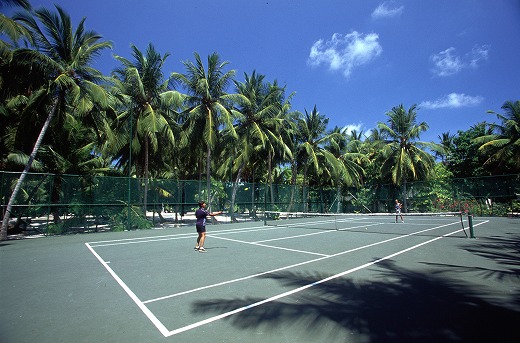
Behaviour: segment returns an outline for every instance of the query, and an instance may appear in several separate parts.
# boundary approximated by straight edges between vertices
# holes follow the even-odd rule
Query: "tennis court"
[[[208,225],[207,254],[194,251],[196,233],[192,225],[151,230],[89,234],[6,241],[0,243],[1,269],[1,288],[0,341],[5,342],[267,342],[519,342],[520,301],[520,221],[516,218],[473,218],[474,238],[469,237],[468,217],[448,216],[405,216],[405,223],[395,223],[395,216],[327,216],[286,219],[281,214],[272,220],[229,224]]]

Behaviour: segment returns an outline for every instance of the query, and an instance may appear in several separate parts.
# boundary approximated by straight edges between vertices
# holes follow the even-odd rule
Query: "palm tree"
[[[325,145],[341,134],[337,133],[327,133],[326,129],[328,122],[328,118],[318,112],[316,104],[310,114],[305,109],[305,116],[298,121],[297,140],[298,164],[303,167],[303,177],[304,187],[308,187],[309,171],[309,167],[313,167],[312,170],[317,177],[324,172],[325,168],[330,168],[335,171],[341,168],[339,161],[331,152],[325,149]],[[308,211],[308,194],[304,192],[304,211]]]
[[[146,212],[150,162],[150,156],[158,152],[161,139],[163,145],[161,151],[168,151],[168,147],[173,147],[175,142],[175,122],[169,119],[181,105],[183,99],[181,94],[169,88],[170,79],[165,80],[162,68],[169,53],[161,56],[150,42],[144,55],[136,46],[131,45],[134,62],[120,56],[114,56],[123,65],[113,71],[114,77],[118,80],[116,84],[123,102],[123,110],[118,119],[120,136],[113,142],[118,152],[115,159],[122,163],[127,163],[128,172],[131,173],[132,168],[131,161],[135,161],[137,176],[144,179],[145,184],[144,191],[143,207]],[[121,137],[126,137],[124,145],[121,145]],[[129,135],[127,122],[131,126]]]
[[[26,102],[27,98],[20,95],[27,86],[20,74],[14,67],[17,64],[13,63],[13,49],[22,38],[30,41],[31,37],[28,30],[23,26],[12,18],[8,17],[2,12],[0,15],[0,118],[3,125],[0,126],[0,165],[0,169],[3,169],[3,162],[6,158],[9,150],[8,148],[10,137],[13,137],[12,128],[16,123],[20,113]],[[10,6],[14,7],[17,6],[21,7],[28,11],[31,10],[30,2],[24,0],[6,0],[0,2],[0,9]],[[4,40],[7,37],[10,41]],[[19,68],[23,70],[24,66]]]
[[[216,52],[207,57],[207,70],[198,53],[194,52],[195,63],[185,60],[186,74],[172,73],[172,78],[178,82],[187,92],[185,100],[187,119],[183,126],[184,138],[185,142],[191,146],[190,150],[195,151],[202,145],[206,148],[206,201],[211,208],[211,163],[212,151],[216,148],[220,128],[227,128],[232,136],[236,136],[233,125],[233,116],[230,108],[232,103],[242,102],[243,97],[236,94],[227,94],[226,90],[232,81],[235,74],[234,70],[225,72],[224,68],[230,63],[221,61],[219,56]]]
[[[273,157],[277,148],[280,147],[290,154],[289,148],[285,145],[280,135],[280,131],[284,122],[284,118],[280,116],[281,111],[280,94],[284,91],[277,86],[264,82],[265,76],[256,73],[254,70],[251,76],[245,74],[245,82],[235,82],[236,90],[243,98],[237,109],[237,120],[235,128],[238,138],[237,142],[231,142],[226,145],[231,149],[224,149],[225,153],[232,159],[233,166],[233,170],[236,174],[236,179],[233,188],[231,200],[231,209],[233,209],[238,183],[242,176],[242,173],[247,164],[251,162],[254,154],[260,154],[267,151],[268,174],[271,175]],[[271,185],[272,181],[269,176],[268,181]],[[233,220],[233,211],[230,212]]]
[[[0,8],[5,5],[10,6],[18,6],[22,7],[27,10],[30,10],[31,8],[30,2],[27,0],[2,0],[2,2],[0,2]]]
[[[428,129],[426,122],[417,123],[417,118],[416,105],[412,105],[407,111],[402,104],[398,106],[393,107],[391,111],[386,113],[389,118],[386,123],[379,122],[377,126],[390,140],[383,149],[382,153],[383,163],[380,170],[382,175],[386,175],[390,174],[392,182],[398,186],[403,186],[403,196],[405,210],[407,206],[406,201],[406,183],[409,181],[418,180],[427,177],[434,165],[434,159],[428,152],[421,150],[421,147],[429,147],[435,144],[417,141],[415,140],[420,138],[420,133]]]
[[[16,42],[23,38],[31,40],[31,36],[28,30],[11,18],[7,17],[2,13],[0,13],[0,34],[9,37],[11,41]],[[10,62],[12,59],[12,45],[8,42],[0,38],[0,63]],[[29,1],[25,0],[2,0],[0,3],[0,8],[7,6],[18,6],[28,11],[32,10]],[[1,77],[0,80],[1,83]]]
[[[283,114],[287,119],[282,130],[282,137],[285,143],[289,146],[291,153],[291,157],[289,160],[291,177],[290,178],[290,196],[289,205],[286,212],[291,212],[296,201],[296,191],[298,180],[298,170],[299,166],[298,151],[299,138],[298,131],[298,124],[303,117],[302,113],[298,111],[291,111],[291,100],[294,92],[287,100],[282,111]]]
[[[27,63],[29,68],[36,69],[34,75],[43,76],[39,88],[32,92],[25,111],[29,113],[37,110],[41,119],[46,118],[39,133],[26,165],[17,183],[9,200],[2,224],[1,239],[5,239],[7,235],[7,228],[11,213],[12,207],[23,182],[33,163],[44,138],[45,134],[51,123],[56,126],[56,131],[60,131],[69,109],[74,107],[76,115],[84,115],[89,112],[96,103],[102,108],[107,106],[105,90],[96,83],[104,79],[101,73],[90,66],[94,58],[103,50],[111,47],[111,42],[101,41],[102,37],[94,31],[85,31],[84,25],[85,17],[81,20],[75,31],[72,27],[70,16],[58,6],[56,6],[57,14],[45,9],[36,10],[33,15],[29,13],[22,13],[13,18],[19,22],[29,31],[36,45],[35,50],[27,49],[18,49],[14,52],[19,63]]]
[[[363,183],[372,185],[375,188],[373,193],[371,191],[374,210],[378,211],[379,207],[376,199],[376,195],[382,184],[386,183],[389,181],[384,179],[381,173],[381,167],[384,162],[381,151],[382,152],[387,144],[391,142],[383,131],[377,128],[374,128],[364,135],[364,140],[360,143],[356,142],[349,146],[349,150],[358,152],[364,155],[367,158],[363,160],[361,165],[364,171],[364,178]],[[364,190],[369,189],[365,187]]]
[[[500,114],[493,111],[488,112],[496,115],[502,122],[502,124],[491,124],[490,127],[495,132],[475,139],[475,143],[480,144],[479,152],[490,155],[484,164],[498,163],[498,166],[506,166],[510,163],[517,172],[520,164],[520,101],[506,101],[501,108],[505,111],[505,114]]]
[[[336,168],[328,169],[328,177],[332,183],[336,188],[337,212],[340,211],[340,203],[341,188],[343,185],[350,186],[357,186],[361,185],[364,171],[361,165],[368,159],[364,154],[360,153],[359,148],[361,144],[362,131],[358,133],[354,130],[347,134],[347,129],[336,127],[330,131],[331,139],[325,148],[333,154],[340,163],[336,165]]]
[[[446,158],[452,149],[453,147],[453,142],[455,135],[450,134],[449,132],[445,132],[438,136],[440,143],[437,150],[436,148],[434,151],[436,157],[440,157],[443,163],[447,162],[446,161]]]
[[[268,84],[269,88],[274,92],[275,96],[272,100],[276,105],[280,107],[276,116],[275,126],[273,130],[277,133],[277,137],[273,137],[269,140],[270,144],[275,143],[270,149],[273,153],[268,155],[268,182],[270,186],[271,199],[271,203],[274,203],[273,176],[273,169],[290,162],[293,158],[293,154],[291,134],[293,133],[294,125],[290,120],[293,115],[291,111],[291,101],[296,92],[294,92],[285,97],[285,87],[279,87],[276,79],[273,84]]]
[[[446,167],[452,172],[454,177],[459,178],[488,175],[492,174],[484,163],[487,158],[483,153],[479,153],[478,149],[480,145],[475,142],[475,139],[482,136],[488,136],[493,134],[493,130],[487,122],[480,122],[473,125],[466,131],[458,130],[456,135],[454,135],[452,144],[449,153],[446,157]]]

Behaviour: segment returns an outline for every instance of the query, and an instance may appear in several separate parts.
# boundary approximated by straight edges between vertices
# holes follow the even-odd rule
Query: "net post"
[[[468,237],[468,236],[465,230],[463,222],[463,215],[461,211],[459,214],[462,227],[462,229],[466,237],[467,239]]]
[[[470,232],[470,238],[475,238],[474,232],[473,221],[473,215],[469,214],[471,215],[468,215],[468,219]]]

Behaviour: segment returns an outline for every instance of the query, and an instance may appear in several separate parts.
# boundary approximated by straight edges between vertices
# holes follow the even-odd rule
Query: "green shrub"
[[[148,220],[140,208],[133,205],[130,209],[130,215],[128,212],[128,208],[122,208],[120,212],[110,216],[110,220],[111,226],[112,231],[122,231],[130,229],[133,230],[147,229],[151,229],[153,226],[152,222]],[[130,222],[130,225],[127,224]]]

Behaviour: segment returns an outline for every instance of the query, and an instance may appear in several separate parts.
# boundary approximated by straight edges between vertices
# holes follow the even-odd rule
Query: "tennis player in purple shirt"
[[[197,242],[194,250],[201,252],[207,252],[204,248],[204,243],[206,235],[206,221],[207,217],[222,214],[222,211],[218,212],[212,213],[206,210],[206,203],[203,201],[199,201],[199,209],[195,211],[196,221],[196,228],[198,235]]]

